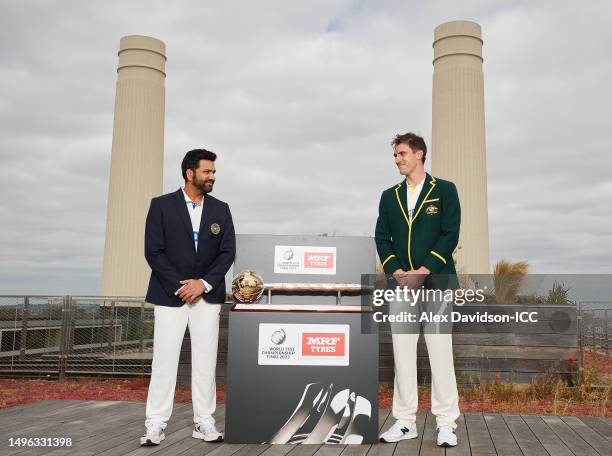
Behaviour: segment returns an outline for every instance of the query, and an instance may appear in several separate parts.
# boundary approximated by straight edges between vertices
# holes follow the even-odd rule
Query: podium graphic
[[[295,410],[289,419],[277,433],[267,443],[277,443],[281,444],[290,443],[318,444],[323,443],[348,444],[362,444],[367,427],[371,420],[372,406],[369,400],[346,389],[334,393],[334,384],[319,382],[307,384]]]
[[[378,440],[378,333],[370,328],[363,330],[363,313],[372,311],[361,307],[361,274],[372,274],[375,267],[375,252],[373,238],[341,237],[241,235],[237,240],[237,254],[234,271],[256,271],[265,281],[264,294],[256,304],[234,304],[229,313],[227,392],[225,438],[228,443],[308,444],[351,444],[374,443]]]

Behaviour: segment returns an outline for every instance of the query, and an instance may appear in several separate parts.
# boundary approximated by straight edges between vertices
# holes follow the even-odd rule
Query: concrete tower
[[[477,23],[465,21],[455,21],[442,24],[435,28],[434,37],[432,128],[432,175],[453,181],[458,188],[462,210],[462,220],[459,247],[457,251],[457,268],[460,273],[481,274],[490,274],[489,253],[488,220],[484,101],[484,91],[481,28]]]
[[[163,187],[164,122],[165,108],[165,43],[153,38],[142,36],[125,36],[120,41],[119,57],[115,104],[111,163],[108,195],[106,232],[102,284],[102,296],[145,296],[150,270],[144,258],[144,230],[145,220],[151,198],[161,194]]]

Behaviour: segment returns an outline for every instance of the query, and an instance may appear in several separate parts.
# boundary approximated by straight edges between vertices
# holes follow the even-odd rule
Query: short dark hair
[[[413,133],[409,132],[404,134],[397,134],[392,140],[391,144],[394,148],[400,144],[404,144],[408,145],[413,152],[420,150],[423,152],[422,161],[424,164],[427,152],[427,147],[425,142],[423,138]]]
[[[188,169],[195,171],[198,167],[200,160],[208,160],[214,162],[218,156],[212,152],[205,149],[194,149],[189,151],[188,151],[182,161],[181,167],[184,180],[187,180],[186,173]]]

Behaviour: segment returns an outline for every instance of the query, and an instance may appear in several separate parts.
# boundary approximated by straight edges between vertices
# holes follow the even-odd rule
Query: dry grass
[[[87,378],[68,379],[64,381],[18,378],[20,379],[0,379],[0,409],[23,404],[52,399],[79,400],[116,400],[141,402],[146,401],[149,379],[137,379],[123,380],[113,379],[103,380]],[[175,394],[175,402],[191,402],[191,391],[189,387],[176,387]],[[225,403],[225,385],[217,385],[217,403]]]
[[[512,262],[505,260],[499,260],[494,267],[494,277],[495,299],[497,303],[510,303],[515,302],[519,290],[523,284],[528,273],[529,267],[527,261]]]
[[[586,351],[584,355],[585,369],[580,377],[577,368],[569,384],[559,379],[558,375],[551,371],[527,384],[515,384],[511,381],[502,382],[498,373],[492,383],[482,383],[476,378],[466,380],[474,386],[459,389],[460,409],[464,412],[540,414],[612,417],[612,357],[598,352]],[[391,385],[381,385],[379,389],[379,407],[392,407],[393,389]],[[419,409],[430,410],[431,392],[429,388],[419,387]],[[572,359],[570,365],[576,367]]]
[[[571,386],[560,380],[554,373],[550,372],[527,385],[518,385],[511,382],[502,382],[499,375],[492,383],[481,383],[474,379],[474,386],[459,389],[460,401],[460,409],[464,412],[519,413],[612,417],[612,357],[596,352],[586,351],[584,358],[585,369],[581,377],[576,372]],[[16,379],[0,379],[0,409],[48,399],[145,401],[148,387],[148,379],[117,380],[73,379],[64,381]],[[392,405],[393,387],[382,383],[379,388],[379,407],[389,409]],[[431,393],[429,388],[419,387],[419,407],[424,410],[430,409]],[[174,398],[178,402],[191,402],[191,388],[177,387]],[[217,385],[217,403],[225,403],[225,385]]]
[[[483,383],[467,388],[460,389],[461,407],[463,411],[510,413],[534,413],[538,414],[595,416],[608,417],[612,416],[612,382],[610,378],[605,378],[593,368],[586,368],[582,380],[575,386],[570,386],[552,372],[546,374],[526,385],[517,385],[495,381],[491,383]]]

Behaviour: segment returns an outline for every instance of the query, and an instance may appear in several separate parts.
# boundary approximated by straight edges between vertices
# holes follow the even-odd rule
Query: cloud
[[[379,193],[399,180],[388,143],[394,134],[415,129],[430,142],[433,27],[449,19],[473,19],[483,27],[491,262],[504,258],[529,261],[534,272],[611,272],[612,263],[607,254],[612,250],[609,171],[612,164],[608,114],[612,61],[607,57],[612,9],[607,2],[590,2],[577,8],[558,2],[431,2],[416,5],[398,1],[285,2],[281,1],[205,3],[201,2],[37,1],[1,3],[0,91],[0,177],[2,229],[0,233],[0,289],[5,293],[99,294],[100,288],[118,44],[121,36],[141,33],[162,39],[167,44],[165,192],[180,186],[180,161],[185,151],[199,145],[219,152],[217,196],[231,204],[238,232],[244,233],[373,235]]]

